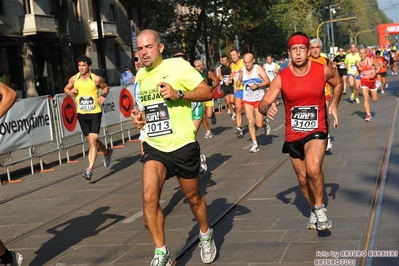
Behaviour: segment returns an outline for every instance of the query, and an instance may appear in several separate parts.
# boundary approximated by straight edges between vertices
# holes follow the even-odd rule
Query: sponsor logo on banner
[[[132,111],[134,107],[134,103],[133,98],[131,93],[128,89],[124,88],[123,88],[120,93],[119,100],[119,105],[120,111],[123,116],[127,118],[129,118],[131,114],[131,109]]]
[[[64,126],[69,132],[73,132],[76,128],[77,120],[77,112],[75,103],[72,97],[68,96],[66,97],[65,97],[62,103],[61,110],[62,121],[64,125]]]

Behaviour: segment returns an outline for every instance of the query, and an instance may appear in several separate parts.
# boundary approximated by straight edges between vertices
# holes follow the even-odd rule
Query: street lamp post
[[[339,8],[339,4],[335,4],[333,5],[329,5],[329,6],[330,20],[331,35],[332,45],[332,53],[334,54],[335,51],[334,50],[335,48],[334,37],[333,22],[332,17],[333,9],[335,13],[335,8]]]

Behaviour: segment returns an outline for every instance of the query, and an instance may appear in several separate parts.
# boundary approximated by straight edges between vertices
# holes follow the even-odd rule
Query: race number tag
[[[79,106],[80,110],[85,111],[91,111],[95,109],[94,100],[95,99],[91,96],[83,96],[79,97]]]
[[[354,65],[350,65],[350,67],[351,71],[352,71],[356,72],[357,70],[357,68],[355,64]]]
[[[291,110],[291,126],[292,130],[303,132],[311,131],[317,129],[318,127],[318,107],[316,106],[302,106],[300,107],[293,107]]]
[[[145,106],[145,111],[144,109],[146,120],[146,132],[149,137],[156,137],[168,135],[173,133],[171,120],[170,117],[166,102],[161,102],[153,105]]]

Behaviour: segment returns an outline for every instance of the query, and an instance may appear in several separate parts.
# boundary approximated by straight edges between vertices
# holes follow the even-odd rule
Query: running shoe
[[[270,135],[271,131],[271,127],[269,123],[269,121],[266,117],[264,120],[265,124],[264,127],[264,131],[266,135]]]
[[[327,142],[326,150],[327,152],[331,150],[332,150],[332,145],[330,137],[328,135]]]
[[[327,209],[323,206],[321,207],[315,208],[315,210],[314,210],[317,221],[317,230],[325,230],[331,228],[332,224],[332,223],[327,214]]]
[[[108,150],[108,154],[106,157],[105,155],[103,159],[104,167],[106,167],[106,168],[110,165],[112,156],[114,150],[111,148],[109,148]]]
[[[201,175],[202,174],[206,171],[207,171],[206,156],[202,153],[200,153],[200,167],[199,171]]]
[[[351,93],[350,100],[350,101],[354,101],[355,100],[354,93]]]
[[[370,122],[372,119],[371,115],[369,113],[367,116],[366,114],[365,122]]]
[[[231,120],[234,121],[236,120],[236,115],[234,112],[231,116]]]
[[[343,95],[346,95],[346,90],[343,90]]]
[[[3,266],[21,266],[23,261],[23,257],[20,253],[12,251],[9,252],[11,253],[13,260],[13,262],[6,264],[2,264],[0,259],[0,265]]]
[[[230,116],[231,112],[229,108],[227,111],[227,115],[228,113]]]
[[[172,260],[171,258],[168,249],[165,253],[157,249],[155,249],[153,261],[152,259],[150,266],[168,266],[172,265]]]
[[[216,116],[214,112],[212,114],[211,121],[212,125],[215,125],[217,122]]]
[[[355,99],[356,104],[360,104],[360,99],[358,98]]]
[[[251,153],[255,153],[259,151],[259,148],[257,144],[253,143],[251,149],[248,151]]]
[[[82,174],[83,177],[87,180],[91,180],[91,179],[93,172],[89,169],[88,168],[84,170]]]
[[[238,137],[238,138],[242,138],[243,136],[243,132],[241,128],[239,127],[235,127],[234,132]]]
[[[385,89],[389,88],[388,87],[388,83],[385,84]]]
[[[307,228],[312,230],[316,230],[317,228],[317,220],[316,215],[313,209],[312,211],[311,209],[309,219],[307,224]]]
[[[385,94],[385,91],[383,90],[382,89],[380,93],[382,94]]]
[[[200,252],[201,258],[203,262],[204,263],[208,264],[213,262],[216,256],[217,252],[214,240],[213,234],[213,230],[214,229],[210,228],[210,236],[207,238],[201,238],[200,236],[200,242],[199,247],[201,248]]]
[[[204,136],[205,139],[208,139],[213,137],[213,133],[211,131],[207,131]]]

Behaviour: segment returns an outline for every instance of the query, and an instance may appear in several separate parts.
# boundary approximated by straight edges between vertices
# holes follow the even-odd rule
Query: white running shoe
[[[236,115],[234,112],[231,116],[231,120],[234,121],[236,120]]]
[[[239,127],[235,127],[234,132],[238,137],[238,138],[242,138],[243,136],[243,132],[241,128]]]
[[[332,145],[331,140],[329,134],[327,140],[327,145],[326,150],[327,152],[331,150],[332,150]]]
[[[211,131],[207,131],[204,136],[205,139],[208,139],[213,137],[213,133]]]
[[[199,171],[201,175],[202,174],[206,171],[207,171],[206,156],[202,153],[200,153],[200,167]]]
[[[316,230],[317,228],[317,220],[315,212],[312,210],[311,209],[309,219],[307,224],[307,228],[312,230]]]
[[[259,151],[259,148],[257,144],[253,143],[251,149],[248,151],[251,153],[255,153]]]
[[[228,113],[230,116],[231,112],[229,108],[227,111],[227,115]]]
[[[168,249],[165,254],[161,251],[156,249],[155,252],[153,260],[151,262],[150,266],[171,266],[172,264],[172,260],[171,258]]]
[[[264,131],[266,135],[270,135],[271,131],[271,127],[268,119],[266,118],[265,117],[264,122],[265,122]]]
[[[201,236],[200,235],[200,240],[199,247],[201,248],[200,253],[201,258],[203,262],[204,263],[209,264],[213,262],[216,256],[217,252],[216,246],[214,241],[213,230],[214,229],[210,228],[210,236],[207,238],[201,238]]]
[[[314,210],[316,218],[317,218],[317,230],[325,230],[331,228],[332,224],[332,223],[327,214],[327,209],[323,206],[324,207],[320,207]]]

